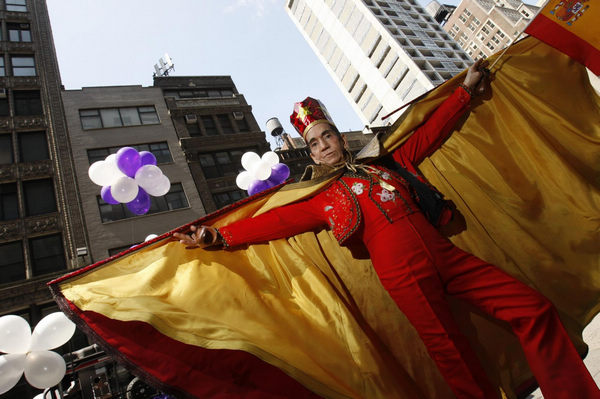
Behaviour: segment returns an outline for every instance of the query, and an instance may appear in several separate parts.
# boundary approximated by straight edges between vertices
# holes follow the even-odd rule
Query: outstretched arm
[[[243,219],[218,229],[209,226],[191,227],[191,234],[174,233],[174,237],[190,248],[223,245],[230,247],[246,244],[257,243],[291,236],[327,226],[322,209],[320,195],[311,198],[278,208],[252,218]]]
[[[469,69],[462,85],[434,111],[432,115],[418,128],[414,132],[411,137],[394,152],[393,156],[396,161],[403,165],[408,163],[417,165],[439,148],[450,133],[459,119],[467,110],[471,97],[475,92],[480,90],[479,84],[484,75],[483,71],[488,62],[480,59],[473,64]]]

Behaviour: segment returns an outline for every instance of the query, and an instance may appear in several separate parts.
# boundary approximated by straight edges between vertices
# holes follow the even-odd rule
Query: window
[[[187,124],[186,125],[186,126],[188,133],[191,137],[200,136],[201,136],[201,130],[199,125],[196,121],[195,123]]]
[[[493,42],[488,42],[487,44],[486,42],[486,47],[487,47],[491,50],[493,51],[495,47],[492,43]]]
[[[477,26],[481,25],[480,24],[480,21],[476,18],[474,16],[472,22]]]
[[[12,72],[13,76],[36,76],[35,61],[33,56],[11,56]]]
[[[0,283],[4,284],[7,283],[26,279],[24,258],[22,242],[17,241],[3,244],[0,244]]]
[[[0,117],[3,116],[8,116],[10,115],[8,98],[6,96],[4,97],[0,97]]]
[[[245,132],[250,131],[250,128],[246,119],[245,116],[243,118],[235,121],[235,122],[240,132]]]
[[[13,154],[12,149],[12,138],[11,134],[2,134],[0,137],[0,164],[9,164],[14,162]]]
[[[19,133],[18,137],[19,141],[19,158],[20,162],[30,162],[49,159],[49,155],[47,143],[46,134],[43,130],[38,132],[29,132]]]
[[[118,254],[129,249],[133,246],[140,243],[135,243],[127,245],[126,245],[114,248],[112,248],[108,249],[108,252],[109,256],[113,256]]]
[[[487,20],[486,23],[487,26],[489,26],[489,28],[493,29],[495,28],[495,24],[490,20]]]
[[[179,90],[165,90],[164,93],[165,97],[173,97],[185,99],[192,98],[205,98],[209,97],[220,98],[224,98],[233,97],[234,93],[232,89],[222,88],[216,88],[218,89],[202,90],[187,89]]]
[[[29,240],[31,255],[33,276],[41,275],[57,271],[66,269],[66,264],[63,247],[62,239],[60,234],[33,238]]]
[[[167,142],[160,142],[158,143],[154,143],[130,145],[126,146],[132,147],[139,151],[149,151],[157,158],[157,164],[161,164],[173,162]],[[89,163],[91,164],[97,161],[104,160],[108,155],[116,153],[121,148],[125,146],[114,146],[110,147],[93,149],[87,151]]]
[[[17,189],[17,183],[7,183],[5,184],[0,184],[0,220],[3,221],[13,220],[19,218],[18,204]]]
[[[474,31],[476,29],[475,24],[471,23],[468,25],[468,29],[472,31]]]
[[[14,42],[32,42],[31,36],[30,25],[26,23],[8,23],[7,25],[8,31],[9,41]]]
[[[13,92],[15,111],[15,116],[36,115],[43,115],[40,93],[39,91],[15,91]]]
[[[128,107],[81,110],[79,111],[81,123],[84,130],[104,128],[109,128],[127,126],[135,126],[151,124],[159,124],[159,119],[156,110],[154,106],[140,106],[138,107]]]
[[[26,0],[6,0],[5,2],[7,11],[26,12],[27,10],[26,4]]]
[[[23,186],[26,212],[27,216],[31,216],[56,212],[56,204],[53,183],[51,179],[42,179],[38,180],[23,181]]]
[[[206,153],[198,155],[201,166],[204,174],[207,179],[236,175],[242,167],[240,162],[242,154],[247,151],[256,151],[252,148],[245,149],[224,151],[213,153]]]
[[[233,203],[245,197],[245,193],[239,190],[225,192],[221,193],[213,194],[213,198],[215,202],[217,209],[219,209],[225,206]]]
[[[222,131],[226,134],[230,134],[235,132],[234,130],[228,114],[220,114],[216,116],[218,117],[217,118]]]
[[[200,118],[202,124],[204,128],[205,134],[210,136],[217,135],[218,135],[218,131],[214,120],[212,116],[210,115],[201,115]]]
[[[6,76],[6,72],[4,56],[0,55],[0,76]]]
[[[151,206],[148,212],[150,214],[189,207],[189,205],[182,186],[181,183],[172,183],[168,193],[161,197],[155,197],[151,196]],[[138,216],[130,212],[127,208],[125,204],[119,204],[113,205],[105,203],[99,195],[97,199],[102,222],[109,222]]]

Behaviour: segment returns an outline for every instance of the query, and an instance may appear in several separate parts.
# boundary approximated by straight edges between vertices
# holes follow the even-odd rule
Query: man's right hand
[[[174,233],[173,237],[177,239],[188,248],[203,248],[215,245],[222,244],[216,229],[209,226],[202,226],[198,227],[193,224],[190,228],[190,234],[178,233]]]

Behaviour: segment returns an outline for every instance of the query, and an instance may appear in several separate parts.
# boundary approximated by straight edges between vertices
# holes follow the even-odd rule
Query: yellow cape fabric
[[[381,286],[368,260],[354,259],[348,249],[339,246],[328,230],[231,250],[186,250],[178,243],[167,239],[60,283],[62,294],[80,309],[95,311],[113,319],[145,321],[170,338],[201,347],[245,350],[277,366],[320,395],[330,398],[442,398],[453,397],[415,332]],[[557,307],[581,353],[586,351],[579,334],[599,308],[600,125],[599,98],[590,87],[584,68],[533,38],[515,44],[496,66],[491,98],[475,100],[473,109],[442,148],[420,166],[428,178],[457,205],[467,219],[467,230],[453,239],[457,245],[493,263],[547,295]],[[512,398],[515,387],[531,377],[519,346],[506,327],[470,311],[463,304],[452,302],[456,315],[492,379]],[[298,183],[207,221],[217,226],[305,197],[327,185],[327,180],[311,184]],[[393,133],[384,141],[387,150],[395,149],[458,84],[460,76],[433,91],[393,127]]]

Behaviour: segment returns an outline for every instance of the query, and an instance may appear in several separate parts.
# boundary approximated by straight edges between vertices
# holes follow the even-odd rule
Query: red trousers
[[[375,268],[384,287],[418,332],[441,373],[455,394],[457,398],[496,398],[499,394],[498,389],[492,386],[474,352],[456,325],[445,298],[446,293],[472,304],[491,316],[509,323],[522,346],[529,364],[546,399],[570,398],[600,398],[600,392],[569,338],[554,307],[544,296],[492,265],[459,249],[435,230],[426,220],[422,214],[416,213],[390,224],[370,236],[367,245]]]

